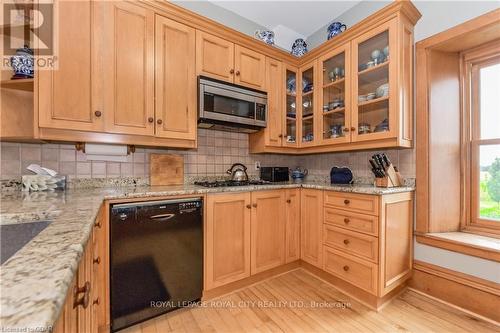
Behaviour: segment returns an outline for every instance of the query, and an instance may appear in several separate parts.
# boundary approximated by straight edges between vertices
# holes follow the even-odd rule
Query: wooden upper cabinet
[[[39,127],[89,131],[99,131],[103,129],[102,108],[100,98],[99,85],[97,81],[103,75],[97,71],[97,45],[95,37],[99,36],[93,24],[97,14],[96,10],[100,2],[88,1],[60,1],[54,2],[54,12],[57,17],[54,21],[58,23],[58,43],[59,41],[57,68],[53,70],[38,70],[36,74],[38,82],[38,102]]]
[[[206,229],[205,237],[206,251],[205,258],[206,262],[205,267],[205,291],[250,276],[250,229],[251,209],[250,192],[242,192],[244,193],[212,194],[207,196],[206,211]]]
[[[322,238],[323,220],[323,191],[311,189],[301,189],[301,259],[322,269],[322,254],[323,242]]]
[[[286,215],[285,248],[285,261],[288,263],[300,259],[300,202],[300,189],[296,188],[297,189],[287,189],[285,193],[286,205]]]
[[[233,82],[234,78],[234,44],[226,40],[198,30],[196,32],[196,71],[198,75],[205,75],[213,78],[230,82]]]
[[[267,122],[267,126],[265,135],[266,145],[280,147],[282,146],[283,136],[283,116],[284,118],[283,105],[284,77],[283,67],[280,61],[270,58],[266,58],[266,83],[268,102],[267,104],[268,108],[267,113],[268,117]]]
[[[398,98],[399,83],[398,76],[398,51],[399,45],[398,38],[399,34],[397,20],[393,19],[376,27],[354,39],[351,43],[352,54],[353,90],[351,97],[352,106],[351,137],[353,142],[381,140],[397,137],[400,125],[398,120],[401,114],[410,111],[400,108]]]
[[[234,52],[234,58],[235,70],[234,83],[256,89],[264,89],[266,81],[266,57],[262,54],[241,46],[239,45],[235,45]]]
[[[279,266],[285,263],[285,227],[286,221],[285,190],[272,190],[270,191],[260,191],[252,192],[251,198],[252,202],[251,227],[251,275]]]
[[[119,1],[104,2],[103,28],[105,52],[103,54],[103,68],[105,99],[104,115],[106,119],[106,132],[152,136],[154,132],[154,16],[153,10],[129,2]]]
[[[321,145],[331,144],[347,143],[351,141],[350,129],[351,109],[351,78],[352,76],[350,68],[351,59],[350,50],[350,43],[348,42],[332,50],[326,54],[320,57],[318,61],[319,65],[318,79],[319,83],[318,89],[319,101],[318,116],[319,131],[320,137],[318,141]]]
[[[156,136],[177,139],[183,139],[196,140],[197,118],[197,85],[195,69],[195,29],[158,15],[156,15],[155,36],[155,87],[156,91],[155,102],[156,128]]]

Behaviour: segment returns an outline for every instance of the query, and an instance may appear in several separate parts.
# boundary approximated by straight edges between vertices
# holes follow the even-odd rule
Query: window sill
[[[416,239],[419,243],[469,255],[478,257],[498,262],[500,262],[500,239],[474,234],[463,232],[446,232],[442,233],[435,233],[417,234]]]

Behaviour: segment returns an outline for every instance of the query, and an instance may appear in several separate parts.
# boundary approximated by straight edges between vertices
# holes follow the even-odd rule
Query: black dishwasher
[[[113,332],[194,302],[201,299],[203,284],[203,203],[201,198],[183,199],[112,205],[110,209],[110,272],[111,328]]]

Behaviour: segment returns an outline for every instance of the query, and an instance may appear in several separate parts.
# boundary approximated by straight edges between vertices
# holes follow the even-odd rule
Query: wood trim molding
[[[500,9],[496,9],[458,25],[420,41],[416,44],[417,48],[425,49],[430,48],[438,49],[443,51],[452,52],[457,52],[477,46],[484,43],[484,39],[480,38],[474,41],[475,45],[466,43],[464,44],[464,38],[468,34],[482,34],[482,37],[493,40],[495,39],[494,34],[498,32],[498,27],[493,27],[496,24],[500,21]],[[488,30],[488,34],[484,34],[484,30],[489,28],[493,26],[492,30]]]
[[[494,261],[496,262],[500,262],[500,252],[497,250],[485,247],[478,246],[473,244],[466,243],[443,238],[428,234],[416,234],[416,241],[422,244],[440,248],[451,251],[481,258]]]
[[[413,268],[414,269],[413,276],[409,283],[409,287],[420,293],[424,294],[440,301],[459,308],[476,316],[494,323],[500,326],[500,312],[498,312],[498,304],[500,304],[500,284],[496,283],[427,263],[415,260]]]
[[[414,260],[413,269],[418,270],[444,278],[482,291],[490,293],[497,296],[500,296],[500,284],[487,280],[483,279],[467,274],[456,271],[451,270],[446,268],[421,261],[417,260]]]

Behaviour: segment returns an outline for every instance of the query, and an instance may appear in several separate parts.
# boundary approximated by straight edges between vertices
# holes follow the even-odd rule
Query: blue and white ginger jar
[[[300,57],[306,54],[308,51],[306,42],[301,38],[295,40],[292,46],[291,53],[293,55],[297,57]]]
[[[34,78],[34,61],[33,50],[26,45],[24,47],[16,50],[16,54],[10,58],[10,62],[14,72],[12,79],[19,79]]]
[[[256,30],[255,32],[255,36],[256,38],[261,40],[270,45],[274,45],[274,38],[275,36],[273,31],[267,30]]]

